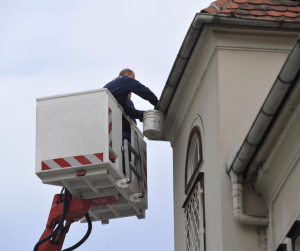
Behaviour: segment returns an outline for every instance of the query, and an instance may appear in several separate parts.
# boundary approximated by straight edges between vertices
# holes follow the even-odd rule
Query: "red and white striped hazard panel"
[[[42,171],[45,170],[58,169],[62,168],[80,166],[84,165],[97,164],[103,163],[103,153],[94,153],[96,154],[83,155],[54,159],[46,160],[42,161]]]
[[[109,145],[112,149],[112,111],[109,107],[108,110],[108,127],[109,141]]]

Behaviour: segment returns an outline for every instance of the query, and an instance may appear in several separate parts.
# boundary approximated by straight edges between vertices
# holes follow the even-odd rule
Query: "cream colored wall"
[[[220,112],[220,126],[221,156],[225,158],[227,164],[227,155],[237,141],[241,144],[249,130],[280,70],[288,54],[289,53],[268,52],[248,51],[219,50],[218,55],[219,92]]]
[[[229,154],[236,141],[242,143],[281,67],[288,53],[294,42],[294,38],[280,39],[280,43],[272,43],[275,37],[249,36],[242,36],[218,33],[214,31],[215,27],[207,27],[202,32],[203,36],[198,43],[188,66],[171,104],[165,125],[167,129],[164,134],[166,139],[170,140],[173,148],[174,202],[174,219],[175,251],[185,251],[185,235],[184,212],[181,208],[186,196],[184,192],[184,177],[186,153],[189,134],[195,116],[200,115],[203,122],[204,132],[204,142],[203,151],[204,155],[205,187],[206,233],[207,251],[247,250],[267,250],[266,229],[242,225],[235,220],[233,216],[231,189],[231,182],[225,171]],[[251,214],[266,215],[264,202],[260,194],[256,193],[246,183],[245,200],[245,212]],[[250,44],[248,38],[252,39]]]
[[[232,148],[236,142],[242,143],[267,95],[288,54],[269,51],[245,51],[219,50],[218,54],[219,96],[220,138],[220,162],[221,174],[223,226],[224,226],[223,239],[225,250],[266,250],[267,246],[265,229],[257,227],[243,225],[237,222],[233,216],[233,212],[231,190],[231,183],[225,171],[227,166],[228,157]],[[249,214],[262,216],[267,215],[265,208],[264,201],[261,195],[245,184],[244,201],[245,213]],[[230,232],[225,230],[230,228]]]
[[[206,142],[203,149],[204,157],[203,169],[205,169],[205,194],[206,198],[205,202],[206,208],[206,222],[207,226],[206,233],[207,236],[206,241],[208,250],[223,250],[222,245],[222,227],[219,225],[216,229],[216,222],[220,225],[222,221],[221,217],[220,192],[220,183],[219,160],[214,156],[218,156],[219,149],[218,120],[218,95],[217,58],[215,58],[197,95],[197,104],[192,107],[187,118],[187,122],[182,130],[180,135],[176,143],[173,147],[173,158],[174,168],[173,172],[174,178],[174,218],[175,240],[175,251],[181,251],[185,250],[185,245],[184,212],[181,208],[186,197],[184,193],[184,180],[185,162],[188,139],[193,121],[196,115],[199,114],[204,122],[204,131],[205,136],[203,141]],[[194,79],[195,85],[200,79]]]

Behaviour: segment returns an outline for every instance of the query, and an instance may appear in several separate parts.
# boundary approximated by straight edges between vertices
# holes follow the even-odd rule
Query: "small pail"
[[[150,139],[157,139],[161,137],[163,127],[164,119],[164,114],[161,112],[157,110],[148,110],[144,112],[143,117],[143,135]]]

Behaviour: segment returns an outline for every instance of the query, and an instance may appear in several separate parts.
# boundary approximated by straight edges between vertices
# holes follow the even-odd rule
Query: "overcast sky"
[[[45,228],[54,194],[60,192],[59,188],[43,184],[35,174],[35,116],[36,98],[101,88],[108,82],[117,76],[120,70],[128,67],[134,70],[139,81],[150,88],[159,98],[184,37],[196,13],[209,5],[211,1],[203,0],[145,0],[141,1],[133,0],[126,1],[118,0],[107,1],[49,0],[0,0],[0,119],[1,193],[0,251],[32,250]],[[103,225],[99,222],[94,223],[91,236],[78,250],[101,251],[113,251],[117,250],[132,251],[174,250],[173,223],[173,211],[172,152],[169,142],[148,142],[148,166],[149,208],[146,212],[146,219],[140,221],[135,217],[111,220],[109,225]],[[87,224],[73,223],[66,238],[64,248],[71,246],[84,236],[87,228]],[[132,99],[137,109],[145,110],[154,108],[148,103],[133,94]]]

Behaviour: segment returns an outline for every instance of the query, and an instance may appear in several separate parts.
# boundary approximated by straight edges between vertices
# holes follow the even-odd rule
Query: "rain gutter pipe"
[[[271,89],[254,122],[252,125],[250,130],[240,149],[237,153],[232,163],[228,164],[227,172],[231,178],[232,186],[232,192],[234,211],[234,215],[238,222],[245,224],[251,225],[268,226],[268,217],[260,217],[245,215],[243,212],[243,200],[242,202],[243,182],[244,172],[248,164],[253,156],[255,151],[261,142],[273,118],[279,111],[279,107],[288,91],[295,79],[300,69],[300,40],[299,36],[293,48],[284,64]]]
[[[300,69],[300,39],[299,36],[295,44],[283,66],[272,87],[254,122],[251,127],[249,132],[234,160],[227,170],[227,174],[233,172],[239,175],[244,172],[249,162],[262,139],[275,114],[280,110],[278,109],[285,96],[295,79],[297,74]]]

